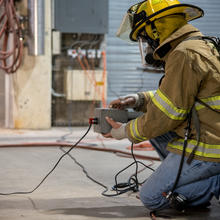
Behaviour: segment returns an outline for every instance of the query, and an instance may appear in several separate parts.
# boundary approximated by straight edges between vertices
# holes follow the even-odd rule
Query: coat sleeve
[[[198,91],[199,86],[201,82],[201,77],[198,72],[194,70],[192,63],[193,63],[193,53],[189,51],[185,50],[174,50],[169,56],[166,62],[165,77],[164,77],[160,86],[151,98],[146,105],[147,112],[141,116],[136,119],[129,122],[126,127],[126,132],[128,137],[130,141],[136,143],[150,139],[161,135],[173,130],[179,126],[185,121],[190,110],[193,104]]]
[[[135,108],[133,109],[136,111],[140,111],[144,113],[148,112],[147,111],[147,104],[149,103],[153,96],[156,91],[148,91],[144,92],[140,92],[138,93],[139,99],[141,99],[140,103],[142,103]]]

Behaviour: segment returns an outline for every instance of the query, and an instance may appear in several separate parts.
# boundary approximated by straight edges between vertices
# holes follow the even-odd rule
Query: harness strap
[[[199,119],[198,114],[195,108],[195,104],[192,109],[192,118],[196,131],[196,135],[197,143],[195,147],[194,147],[187,160],[187,162],[189,165],[192,161],[194,157],[194,155],[198,147],[200,140],[200,123]],[[195,101],[199,102],[202,106],[203,105],[209,109],[217,113],[220,113],[220,112],[215,109],[212,108],[207,104],[198,98],[196,96]]]
[[[194,147],[187,160],[187,164],[190,164],[192,161],[194,157],[194,155],[198,147],[200,139],[200,124],[198,114],[195,108],[195,105],[193,105],[192,111],[192,115],[191,115],[193,122],[194,125],[196,130],[196,136],[197,142],[195,147]]]

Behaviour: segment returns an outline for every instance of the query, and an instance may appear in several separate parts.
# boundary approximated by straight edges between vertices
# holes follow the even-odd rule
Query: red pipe
[[[67,142],[31,142],[29,143],[9,144],[0,144],[0,148],[3,147],[40,147],[44,146],[51,147],[57,146],[64,147],[71,147],[75,145]],[[119,149],[105,148],[93,147],[89,146],[79,145],[75,147],[77,148],[89,150],[100,151],[113,153],[117,153],[131,156],[131,153],[125,151],[117,150]],[[147,156],[136,154],[133,155],[138,159],[146,160],[161,161],[158,157]]]

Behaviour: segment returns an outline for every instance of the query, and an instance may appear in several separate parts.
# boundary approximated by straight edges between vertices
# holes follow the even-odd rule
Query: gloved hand
[[[110,132],[111,133],[103,134],[102,135],[107,138],[116,138],[114,139],[120,140],[126,138],[127,138],[126,131],[125,129],[126,123],[115,122],[114,120],[108,117],[106,117],[106,121],[112,126],[112,128]]]
[[[139,104],[140,100],[140,99],[138,94],[130,94],[126,96],[120,97],[117,99],[112,101],[109,105],[110,108],[114,108],[122,110],[122,109],[129,108],[136,108],[140,103]]]

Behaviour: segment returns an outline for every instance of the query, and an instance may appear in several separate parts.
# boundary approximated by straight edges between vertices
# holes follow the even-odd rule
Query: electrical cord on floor
[[[73,149],[74,148],[84,139],[89,132],[92,126],[92,124],[90,123],[88,128],[84,135],[66,152],[62,155],[53,167],[41,181],[33,190],[24,192],[18,192],[4,193],[0,193],[0,195],[5,196],[19,194],[30,194],[32,193],[39,188],[42,184],[48,177],[56,168],[62,159],[67,155],[69,155],[69,154]]]
[[[86,176],[86,177],[95,183],[101,186],[107,190],[108,190],[108,187],[96,180],[89,175],[84,166],[77,161],[71,154],[67,153],[69,151],[65,151],[62,146],[61,148],[60,146],[60,150],[66,154],[68,154],[69,157],[80,167],[81,167],[81,168],[83,172]]]
[[[129,191],[137,192],[139,187],[139,185],[143,184],[146,180],[141,183],[140,184],[137,177],[138,171],[138,164],[142,164],[145,167],[153,171],[154,171],[154,169],[150,167],[139,161],[137,161],[134,155],[133,150],[133,145],[132,143],[131,149],[131,153],[134,160],[135,161],[123,169],[118,172],[115,176],[115,185],[111,189],[117,193],[108,194],[109,189],[107,186],[91,177],[88,173],[83,165],[76,160],[76,158],[75,158],[61,147],[60,150],[69,156],[76,164],[82,168],[83,174],[84,172],[87,178],[88,178],[95,183],[101,186],[106,189],[101,193],[104,196],[109,197],[113,197],[118,196],[125,193]],[[135,174],[131,175],[128,181],[129,182],[119,183],[118,183],[117,179],[119,175],[133,165],[135,164],[136,165],[136,169]]]

